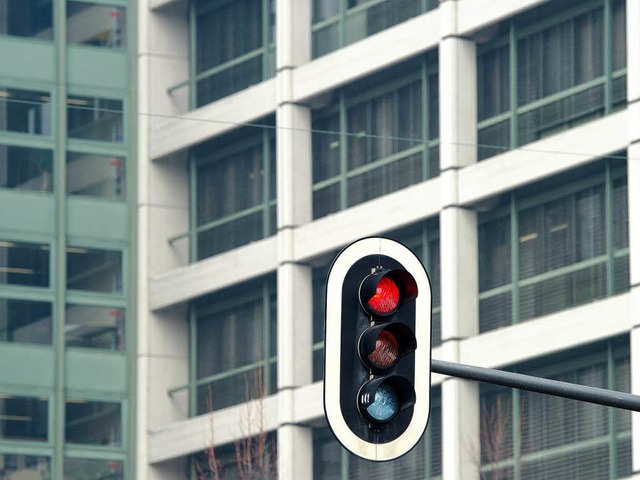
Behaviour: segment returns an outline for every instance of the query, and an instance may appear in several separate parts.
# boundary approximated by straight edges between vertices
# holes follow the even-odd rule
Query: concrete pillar
[[[441,288],[442,318],[442,352],[444,361],[460,362],[460,341],[478,333],[478,284],[477,219],[475,211],[460,205],[458,198],[458,170],[476,162],[477,115],[476,84],[476,42],[458,35],[457,18],[458,0],[447,0],[440,3],[442,38],[439,47],[440,121],[440,153],[442,190],[440,222]],[[477,384],[449,377],[442,383],[442,424],[443,480],[466,480],[479,478],[479,401]]]
[[[631,391],[636,394],[640,394],[640,317],[637,313],[640,309],[640,152],[640,31],[637,27],[640,23],[640,2],[627,2],[626,8],[627,22],[627,93],[629,118],[628,123],[629,146],[628,151],[628,198],[629,220],[630,276],[631,293],[630,324],[631,331],[630,340],[631,364]],[[640,415],[632,414],[632,472],[640,472]]]
[[[278,248],[278,413],[279,418],[278,439],[278,473],[280,479],[290,479],[312,478],[312,437],[310,428],[295,424],[294,405],[295,389],[312,382],[312,275],[309,267],[295,263],[294,240],[296,227],[312,220],[311,187],[311,125],[310,110],[306,107],[292,103],[294,77],[296,67],[310,60],[311,18],[311,0],[279,0],[276,18],[277,71],[276,75],[278,102],[276,117]]]
[[[174,244],[168,242],[169,238],[187,232],[189,196],[186,153],[154,163],[149,160],[149,130],[157,118],[153,115],[172,115],[186,111],[188,92],[182,92],[185,101],[181,101],[167,92],[168,88],[188,79],[188,30],[185,2],[173,2],[156,11],[150,12],[153,0],[141,0],[138,4],[138,80],[137,125],[138,143],[137,254],[137,410],[136,478],[186,480],[187,471],[182,460],[149,468],[147,452],[147,434],[150,428],[184,419],[188,416],[188,395],[186,391],[169,396],[169,389],[188,383],[188,336],[186,304],[180,305],[158,312],[150,312],[147,292],[150,277],[188,263],[188,241],[184,240]]]

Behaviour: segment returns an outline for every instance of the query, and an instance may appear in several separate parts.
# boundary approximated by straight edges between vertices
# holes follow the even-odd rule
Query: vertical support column
[[[476,162],[477,115],[476,82],[476,52],[475,41],[457,35],[457,11],[459,4],[457,0],[444,0],[440,5],[442,28],[439,50],[440,120],[440,152],[442,191],[440,220],[441,238],[442,351],[444,360],[459,362],[461,358],[461,340],[478,333],[478,284],[477,219],[475,211],[460,205],[458,197],[459,185],[458,174],[459,170]],[[442,383],[442,422],[443,480],[479,478],[479,401],[477,384],[449,377]]]
[[[169,478],[179,480],[188,478],[183,461],[168,462],[152,467],[148,465],[147,435],[150,428],[184,419],[188,416],[188,389],[170,395],[168,390],[187,383],[189,378],[189,332],[187,319],[188,311],[186,304],[176,305],[158,312],[149,311],[148,292],[149,278],[189,262],[189,243],[186,238],[170,244],[167,239],[187,232],[189,227],[189,189],[186,151],[155,162],[149,159],[149,131],[155,119],[149,115],[138,115],[135,120],[138,134],[137,155],[137,195],[136,202],[138,230],[137,243],[137,291],[136,320],[137,336],[136,359],[137,366],[136,477],[157,480]],[[183,112],[187,109],[186,90],[169,94],[167,89],[188,77],[188,29],[185,2],[160,5],[158,0],[138,0],[137,58],[138,82],[137,111],[148,114],[172,115]],[[163,6],[162,10],[151,10],[155,6]]]
[[[291,479],[312,478],[312,437],[310,428],[295,424],[295,389],[312,381],[312,275],[309,267],[295,263],[295,230],[300,225],[309,222],[312,218],[311,195],[311,120],[309,108],[292,103],[295,71],[297,66],[310,60],[311,28],[311,0],[279,0],[277,4],[276,23],[277,74],[278,104],[276,114],[278,258],[277,280],[278,284],[278,413],[279,417],[278,438],[278,474],[280,479]]]
[[[630,262],[630,278],[631,294],[630,323],[631,330],[630,341],[631,363],[631,392],[640,395],[640,319],[637,314],[640,309],[640,155],[640,28],[640,2],[627,2],[626,8],[627,26],[627,83],[629,147],[628,152],[628,203]],[[632,418],[632,471],[636,473],[640,472],[640,415],[634,414]]]

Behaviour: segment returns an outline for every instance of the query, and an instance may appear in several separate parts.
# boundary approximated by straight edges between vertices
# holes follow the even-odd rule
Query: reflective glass
[[[125,199],[125,158],[119,157],[69,152],[67,156],[67,193],[72,194],[115,199]]]
[[[123,104],[121,100],[79,96],[69,96],[67,100],[68,126],[68,134],[70,138],[119,143],[123,143]]]
[[[0,18],[0,34],[4,34],[16,36],[36,38],[46,40],[52,40],[53,6],[52,0],[0,0],[0,11],[2,11]]]
[[[102,307],[79,305],[67,305],[66,310],[65,333],[66,346],[70,346],[114,350],[122,350],[124,346],[124,309],[120,308]]]
[[[46,398],[28,397],[5,394],[0,394],[0,441],[8,439],[18,440],[47,441],[48,423],[48,402]]]
[[[65,409],[65,418],[66,422],[65,433],[66,442],[72,443],[110,446],[120,446],[122,441],[121,436],[122,427],[121,404],[113,402],[103,402],[67,399]]]
[[[17,454],[0,454],[0,480],[51,480],[50,458],[46,457]]]
[[[72,289],[100,292],[118,293],[122,291],[122,253],[118,251],[93,249],[78,247],[67,247],[67,288]]]
[[[43,91],[35,91],[4,87],[0,86],[0,131],[7,131],[39,135],[51,135],[51,113],[50,96],[49,92]]]
[[[125,11],[124,7],[88,3],[72,1],[67,1],[67,43],[91,45],[113,49],[124,48],[126,35]]]
[[[41,244],[6,241],[0,241],[0,284],[9,284],[42,287],[49,287],[49,244]]]
[[[53,152],[50,150],[35,148],[0,145],[0,187],[28,190],[41,191],[52,191],[53,187]]]
[[[124,480],[124,473],[123,462],[114,460],[90,459],[84,459],[64,458],[64,480],[95,480],[99,479],[118,480]]]
[[[52,303],[26,300],[0,299],[0,341],[20,343],[43,344],[51,344],[52,340]]]

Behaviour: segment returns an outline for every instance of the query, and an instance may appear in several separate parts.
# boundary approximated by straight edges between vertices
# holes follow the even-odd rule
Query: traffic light
[[[431,288],[428,276],[420,260],[405,246],[388,238],[370,237],[353,243],[340,252],[332,264],[327,280],[325,329],[324,404],[327,421],[338,441],[349,451],[363,458],[376,461],[392,460],[408,452],[419,441],[427,426],[430,406],[431,316]]]

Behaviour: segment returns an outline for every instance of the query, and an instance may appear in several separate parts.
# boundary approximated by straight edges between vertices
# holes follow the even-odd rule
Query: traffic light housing
[[[370,237],[351,243],[334,260],[327,279],[325,334],[324,406],[328,423],[336,438],[346,449],[363,458],[378,461],[392,460],[408,452],[419,441],[427,426],[430,407],[431,309],[431,288],[428,276],[420,260],[405,246],[388,238]]]

